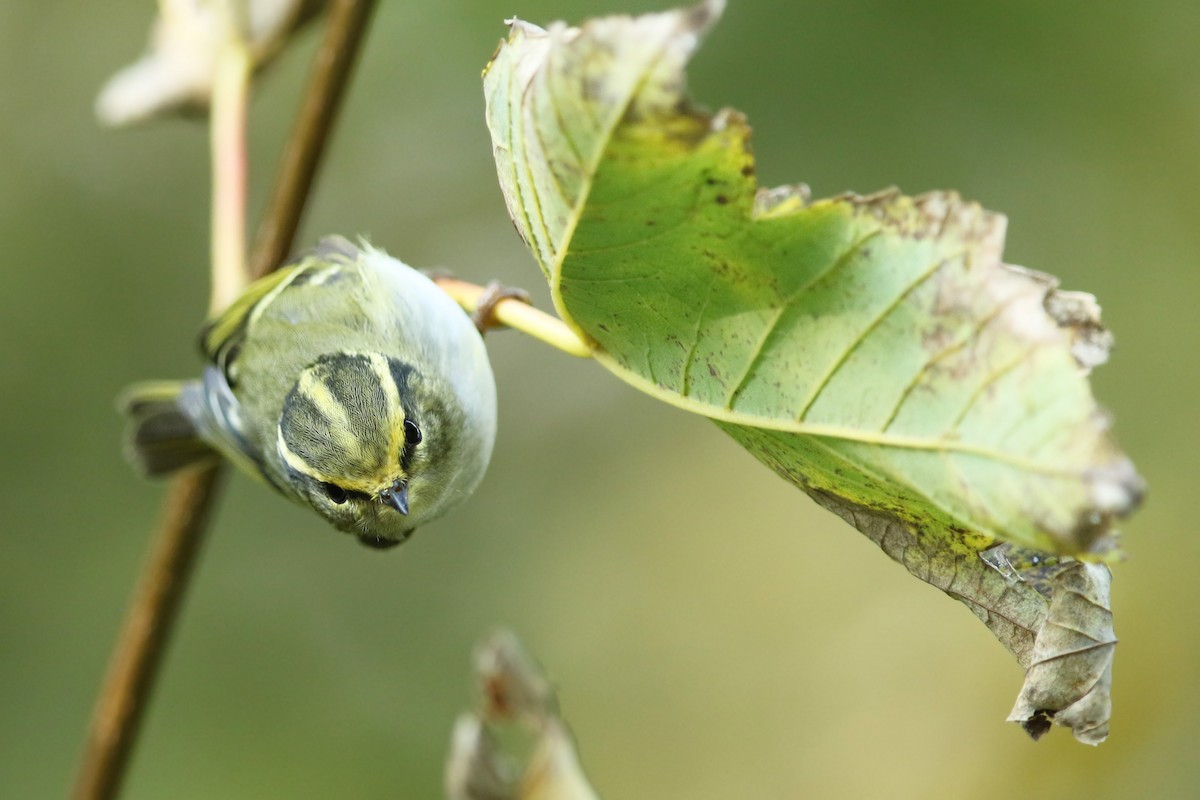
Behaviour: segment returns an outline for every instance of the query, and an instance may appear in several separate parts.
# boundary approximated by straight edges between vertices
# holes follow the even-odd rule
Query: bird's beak
[[[408,487],[406,482],[398,479],[388,488],[379,493],[379,500],[384,504],[394,509],[403,515],[407,515],[409,510],[408,497]]]

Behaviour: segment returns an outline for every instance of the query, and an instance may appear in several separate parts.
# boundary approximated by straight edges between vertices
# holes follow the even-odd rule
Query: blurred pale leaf
[[[160,115],[181,111],[206,109],[209,103],[220,49],[227,39],[222,6],[227,3],[240,6],[239,0],[159,0],[159,13],[153,23],[148,49],[141,59],[121,70],[106,83],[97,99],[96,113],[102,123],[115,127],[141,122]],[[245,32],[255,68],[261,68],[281,52],[289,36],[328,5],[328,0],[245,0]]]
[[[1080,651],[1044,629],[1058,607],[1057,590],[1074,568],[1065,562],[1049,572],[1038,553],[1094,555],[1114,548],[1110,522],[1138,505],[1142,481],[1108,434],[1108,421],[1092,399],[1087,372],[1105,359],[1110,341],[1089,294],[1058,292],[1053,278],[1001,263],[1005,220],[948,191],[909,198],[895,190],[809,202],[805,186],[756,191],[748,125],[736,111],[709,115],[687,105],[684,66],[723,5],[713,2],[663,14],[595,19],[576,29],[555,23],[548,31],[518,20],[485,73],[485,92],[499,178],[514,222],[547,276],[558,313],[596,348],[596,359],[624,380],[657,398],[710,418],[763,462],[860,529],[913,573],[966,603],[1029,670],[1022,698],[1037,697],[1035,713],[1049,719],[1094,689],[1107,708],[1107,683],[1080,684],[1073,676],[1107,674],[1093,660],[1112,645]],[[1087,732],[1068,715],[1058,718],[1084,740],[1094,739],[1099,723],[1088,713]],[[1111,618],[1088,620],[1090,628],[1111,630]],[[1007,572],[981,555],[1004,557]]]
[[[500,631],[482,645],[476,655],[476,674],[480,689],[481,703],[477,712],[462,716],[456,723],[446,770],[446,790],[449,800],[595,800],[596,796],[583,773],[564,722],[558,714],[556,699],[547,680],[513,634]],[[514,728],[529,738],[525,755],[513,755],[496,743],[505,728]]]

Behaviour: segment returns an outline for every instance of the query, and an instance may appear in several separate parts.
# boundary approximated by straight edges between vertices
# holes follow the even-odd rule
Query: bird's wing
[[[200,347],[204,356],[233,382],[230,370],[256,309],[263,303],[267,302],[290,283],[306,266],[307,259],[292,265],[283,267],[254,282],[226,309],[209,320],[200,333]]]
[[[237,385],[235,364],[238,351],[253,323],[278,295],[305,274],[339,264],[353,264],[360,256],[359,250],[342,237],[326,237],[320,241],[314,250],[292,263],[276,270],[251,284],[227,309],[210,319],[200,333],[200,347],[204,356],[223,373],[231,386]]]

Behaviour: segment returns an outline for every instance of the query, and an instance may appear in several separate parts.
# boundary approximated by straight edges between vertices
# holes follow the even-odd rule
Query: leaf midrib
[[[628,369],[605,351],[597,349],[594,354],[597,360],[628,384],[669,404],[711,419],[733,424],[896,449],[935,452],[973,456],[1039,475],[1068,479],[1080,479],[1082,471],[1050,466],[1022,456],[959,440],[909,436],[762,416],[735,411],[682,396]],[[594,151],[583,166],[579,193],[561,236],[559,249],[551,266],[551,297],[557,313],[578,334],[587,341],[592,339],[567,310],[562,297],[562,267],[591,192],[597,172],[615,132],[626,116],[631,106],[666,54],[673,41],[670,37],[665,37],[619,105],[615,104],[609,123],[598,132]],[[538,221],[544,228],[546,223],[539,213]]]
[[[674,41],[673,35],[663,39],[652,58],[646,62],[646,67],[619,106],[619,113],[612,114],[610,123],[601,130],[595,140],[602,145],[596,148],[583,171],[579,194],[563,232],[560,249],[555,255],[551,271],[550,286],[552,302],[558,315],[585,341],[593,341],[592,337],[568,313],[561,295],[562,264],[568,252],[592,189],[597,171],[616,129],[624,119],[633,103]]]
[[[596,350],[593,357],[629,385],[666,403],[713,420],[751,427],[823,438],[835,439],[889,448],[968,455],[986,459],[1011,467],[1044,476],[1068,479],[1080,479],[1085,471],[1054,467],[1014,454],[967,442],[938,438],[907,436],[833,425],[823,425],[733,411],[687,397],[665,388],[630,370],[605,351]]]

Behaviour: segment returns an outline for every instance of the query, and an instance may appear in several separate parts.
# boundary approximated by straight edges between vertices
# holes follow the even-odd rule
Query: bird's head
[[[420,523],[439,515],[467,494],[457,484],[464,413],[455,395],[435,376],[422,375],[410,365],[380,353],[328,353],[303,370],[284,402],[278,428],[277,449],[295,494],[340,530],[356,535],[364,544],[383,549],[403,542]]]

